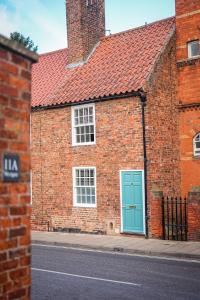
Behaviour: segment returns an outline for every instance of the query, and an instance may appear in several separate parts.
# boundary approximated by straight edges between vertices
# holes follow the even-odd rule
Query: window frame
[[[198,157],[197,158],[199,157],[200,159],[200,148],[198,148],[196,147],[196,143],[197,141],[196,140],[199,135],[199,143],[200,141],[200,132],[196,134],[193,139],[193,153],[194,157]],[[198,151],[199,151],[199,153],[195,153]]]
[[[96,174],[96,167],[92,166],[81,166],[79,167],[74,167],[72,168],[73,178],[73,205],[74,207],[89,208],[96,208],[97,206],[97,193]],[[76,170],[86,170],[84,169],[94,170],[94,179],[95,197],[95,203],[77,203],[76,190]]]
[[[193,41],[189,41],[187,44],[188,54],[188,58],[190,59],[195,58],[200,56],[200,41],[198,40],[191,40]],[[192,56],[191,45],[194,43],[196,43],[196,41],[199,45],[199,54],[195,55]]]
[[[72,106],[71,111],[71,117],[72,135],[72,146],[80,146],[95,145],[96,143],[96,126],[95,109],[95,104],[93,103],[91,104],[84,104],[80,105]],[[94,141],[92,142],[87,142],[77,143],[76,141],[76,137],[75,128],[78,127],[78,126],[75,125],[75,110],[77,109],[86,108],[90,108],[88,107],[93,107],[93,124],[92,124],[94,127]],[[88,126],[87,124],[86,124],[82,126]]]

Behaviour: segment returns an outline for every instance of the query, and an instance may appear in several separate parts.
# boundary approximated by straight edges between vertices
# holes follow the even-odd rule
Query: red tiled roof
[[[39,62],[32,66],[32,106],[38,105],[38,101],[41,105],[45,105],[46,102],[52,92],[55,91],[59,84],[64,78],[66,72],[65,67],[67,64],[67,49],[62,49],[60,50],[40,55],[39,58]]]
[[[33,65],[32,100],[32,106],[46,106],[67,103],[80,102],[86,100],[135,91],[143,87],[147,78],[151,71],[154,65],[156,60],[174,29],[174,18],[170,18],[147,25],[103,38],[89,59],[84,65],[70,69],[66,69],[67,61],[67,49],[65,49],[50,53],[41,55],[38,63]]]

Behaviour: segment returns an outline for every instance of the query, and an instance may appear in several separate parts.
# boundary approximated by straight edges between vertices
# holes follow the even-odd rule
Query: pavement
[[[170,257],[179,258],[200,260],[200,242],[182,241],[173,241],[153,239],[146,239],[142,237],[128,236],[121,235],[119,236],[99,235],[89,234],[65,233],[57,232],[44,232],[32,231],[32,244],[36,244],[53,245],[75,248],[88,249],[101,251],[118,252],[132,254],[147,255],[151,256]]]

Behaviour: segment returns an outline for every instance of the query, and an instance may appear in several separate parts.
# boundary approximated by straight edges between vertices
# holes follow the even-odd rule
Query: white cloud
[[[6,5],[0,5],[0,32],[5,35],[9,35],[10,32],[15,31],[19,31],[26,36],[30,36],[33,40],[39,47],[39,52],[45,52],[61,48],[66,47],[66,29],[62,22],[60,22],[59,16],[49,9],[47,0],[45,5],[45,0],[7,0]],[[63,4],[63,10],[64,8],[64,2]]]
[[[6,36],[9,36],[10,34],[10,32],[17,30],[19,28],[17,22],[15,22],[11,13],[9,13],[5,5],[0,5],[0,33]],[[12,19],[12,23],[11,21]]]

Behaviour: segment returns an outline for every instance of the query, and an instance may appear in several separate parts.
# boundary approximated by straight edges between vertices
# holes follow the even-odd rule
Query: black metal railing
[[[162,202],[162,219],[163,235],[163,239],[166,240],[174,240],[187,241],[188,226],[187,217],[187,207],[188,205],[187,198],[177,197],[163,197]]]

